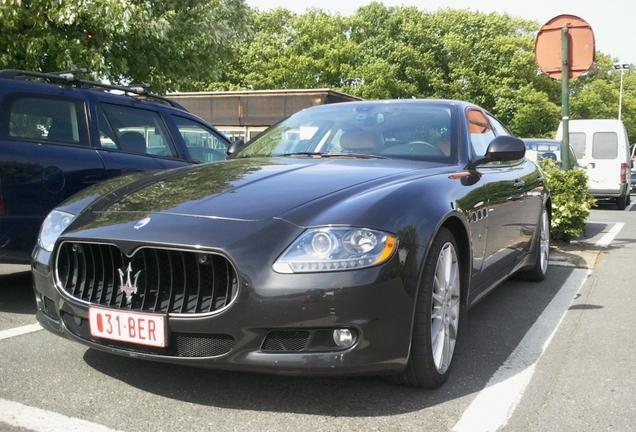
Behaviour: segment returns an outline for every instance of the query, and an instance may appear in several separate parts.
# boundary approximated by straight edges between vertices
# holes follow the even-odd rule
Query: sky
[[[594,33],[596,50],[608,55],[616,62],[636,65],[636,0],[489,0],[482,2],[471,0],[378,0],[386,6],[415,6],[424,11],[431,12],[446,8],[463,9],[485,13],[495,12],[525,19],[536,21],[541,25],[545,24],[553,18],[562,14],[575,15],[589,24]],[[360,7],[369,4],[371,0],[246,0],[247,5],[264,11],[281,7],[302,15],[309,7],[316,7],[333,14],[351,15]]]

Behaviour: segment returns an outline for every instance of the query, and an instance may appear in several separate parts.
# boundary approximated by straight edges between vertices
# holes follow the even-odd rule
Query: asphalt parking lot
[[[495,430],[518,431],[553,430],[569,431],[630,430],[636,415],[636,398],[632,391],[636,384],[636,344],[632,266],[636,237],[636,209],[622,212],[602,207],[591,212],[586,233],[569,244],[554,245],[548,278],[540,284],[509,280],[469,312],[469,326],[458,347],[454,369],[448,382],[435,392],[399,387],[375,377],[326,378],[277,376],[196,369],[108,355],[62,339],[37,328],[28,268],[0,266],[0,431],[60,431],[64,430],[119,431],[262,431],[371,431],[478,431]]]

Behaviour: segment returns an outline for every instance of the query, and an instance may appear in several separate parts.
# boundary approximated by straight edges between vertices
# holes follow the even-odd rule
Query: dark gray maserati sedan
[[[485,110],[466,102],[441,100],[395,100],[342,103],[306,109],[273,126],[221,162],[121,177],[90,187],[68,199],[49,214],[42,228],[32,262],[39,322],[53,333],[103,351],[150,360],[221,369],[307,375],[378,374],[407,385],[435,389],[448,378],[460,328],[466,324],[466,311],[496,286],[514,274],[534,281],[544,279],[548,266],[551,202],[542,171],[525,157],[526,146]]]

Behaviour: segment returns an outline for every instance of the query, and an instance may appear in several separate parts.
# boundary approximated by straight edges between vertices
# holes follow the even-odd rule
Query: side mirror
[[[240,149],[241,147],[245,145],[245,141],[241,138],[231,143],[229,147],[228,146],[227,154],[230,155],[234,153]]]
[[[523,141],[515,137],[502,135],[495,138],[491,141],[483,158],[478,159],[473,163],[476,165],[496,161],[515,160],[523,158],[526,152],[526,147]]]

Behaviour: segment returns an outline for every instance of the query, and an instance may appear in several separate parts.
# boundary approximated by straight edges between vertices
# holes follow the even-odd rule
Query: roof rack
[[[133,84],[126,86],[119,86],[85,80],[81,79],[79,75],[90,72],[84,68],[79,69],[44,73],[20,70],[14,69],[0,70],[0,78],[18,80],[27,80],[35,78],[56,82],[60,82],[77,85],[85,89],[97,89],[122,91],[126,94],[130,94],[159,100],[181,110],[187,111],[187,109],[175,101],[159,95],[149,92],[150,84],[146,83],[138,84]]]

